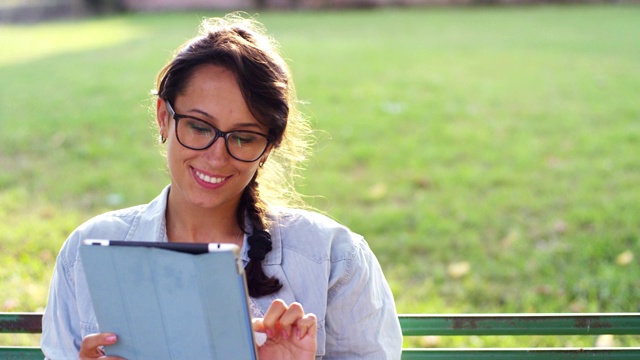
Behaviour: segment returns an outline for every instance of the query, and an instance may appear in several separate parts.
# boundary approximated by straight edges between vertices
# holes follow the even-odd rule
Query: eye
[[[213,132],[214,132],[212,128],[205,123],[201,121],[194,119],[185,118],[184,121],[185,121],[188,128],[192,134],[197,135],[207,136],[210,137]]]
[[[229,134],[229,141],[230,145],[239,147],[248,146],[254,143],[259,140],[259,135],[247,132],[236,132]]]

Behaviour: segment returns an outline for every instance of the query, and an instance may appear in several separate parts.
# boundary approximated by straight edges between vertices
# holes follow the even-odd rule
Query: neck
[[[170,193],[166,210],[166,224],[167,234],[169,241],[174,242],[213,243],[230,243],[242,246],[243,238],[243,234],[237,221],[236,213],[238,204],[232,207],[221,209],[220,208],[212,209],[203,208],[195,206],[184,206],[175,199],[173,201]]]

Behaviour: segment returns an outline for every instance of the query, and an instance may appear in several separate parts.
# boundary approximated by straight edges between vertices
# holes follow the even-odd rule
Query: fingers
[[[302,318],[297,321],[295,325],[296,329],[296,336],[298,340],[303,339],[307,335],[314,337],[316,337],[317,333],[317,319],[315,314],[309,313],[310,314],[305,314]]]
[[[253,326],[254,330],[259,332],[266,333],[268,337],[274,337],[279,329],[278,319],[285,312],[288,307],[286,305],[282,300],[278,299],[273,301],[263,318],[253,319]]]
[[[281,300],[274,301],[265,315],[265,323],[267,331],[267,335],[269,336],[269,330],[273,331],[274,333],[279,331],[279,335],[288,339],[291,334],[292,326],[296,321],[304,315],[304,311],[302,307],[299,303],[292,303],[289,307]]]
[[[286,339],[293,335],[297,338],[301,339],[308,334],[316,335],[317,329],[317,320],[314,314],[305,314],[302,305],[296,302],[288,306],[281,300],[279,299],[272,302],[263,319],[254,319],[253,323],[253,327],[255,331],[266,333],[269,338],[275,338],[282,337]]]
[[[117,340],[116,334],[111,333],[100,333],[96,334],[92,334],[88,335],[83,339],[79,353],[79,360],[100,358],[103,359],[121,359],[116,357],[106,357],[104,352],[101,347],[115,344]]]

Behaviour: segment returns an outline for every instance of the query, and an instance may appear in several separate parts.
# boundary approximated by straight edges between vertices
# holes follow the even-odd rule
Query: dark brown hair
[[[226,68],[234,74],[249,110],[259,122],[268,128],[268,135],[274,148],[267,163],[254,176],[252,180],[244,190],[236,216],[239,225],[246,233],[248,229],[245,219],[249,221],[253,231],[268,230],[267,202],[262,193],[265,188],[259,185],[259,181],[272,185],[266,188],[269,199],[280,205],[290,205],[291,201],[302,203],[294,188],[294,178],[298,160],[304,159],[308,143],[306,139],[309,134],[307,123],[295,110],[295,93],[288,67],[277,51],[274,41],[266,36],[257,22],[234,13],[222,18],[204,20],[201,30],[201,34],[180,47],[174,57],[160,72],[157,79],[156,95],[172,103],[184,89],[196,68],[203,65],[216,65]],[[265,276],[260,259],[251,259],[245,270],[250,295],[256,297],[272,294],[280,289],[282,285],[277,278]]]

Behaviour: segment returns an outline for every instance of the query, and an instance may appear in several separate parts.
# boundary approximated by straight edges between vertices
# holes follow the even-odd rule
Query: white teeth
[[[219,178],[211,177],[207,175],[201,173],[197,171],[196,170],[196,175],[202,180],[209,183],[214,184],[221,183],[226,178]]]

